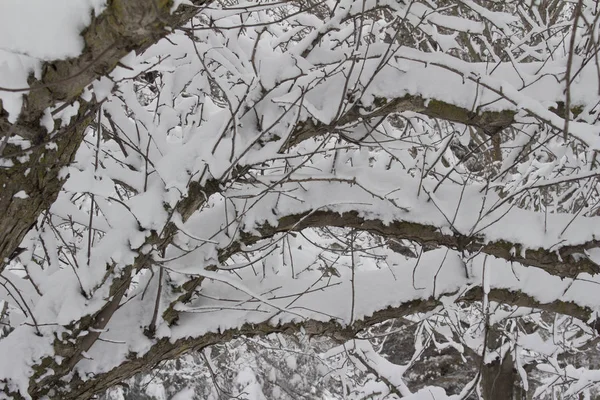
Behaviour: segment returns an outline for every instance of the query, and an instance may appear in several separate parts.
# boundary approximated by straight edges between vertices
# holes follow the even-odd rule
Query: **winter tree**
[[[448,399],[595,398],[600,388],[599,338],[600,282],[600,86],[599,35],[600,5],[594,0],[61,0],[2,0],[0,10],[0,399],[89,399],[99,394],[121,396],[124,382],[149,387],[149,375],[177,373],[177,391],[161,389],[162,397],[210,399]]]

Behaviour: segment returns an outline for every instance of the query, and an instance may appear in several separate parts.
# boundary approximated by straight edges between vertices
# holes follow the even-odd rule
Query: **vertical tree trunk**
[[[513,366],[513,358],[511,353],[509,351],[502,360],[496,360],[489,364],[484,364],[482,374],[482,384],[483,398],[486,400],[519,400],[523,397],[515,390],[516,386],[516,372]]]

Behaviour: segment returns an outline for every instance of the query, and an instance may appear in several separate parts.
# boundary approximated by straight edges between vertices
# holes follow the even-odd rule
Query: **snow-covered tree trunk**
[[[196,0],[193,7],[180,7],[175,13],[171,13],[172,1],[112,0],[99,15],[93,16],[90,24],[82,33],[85,48],[79,56],[64,60],[47,61],[42,65],[39,79],[31,75],[28,88],[1,88],[0,90],[25,94],[24,103],[17,120],[6,111],[6,107],[0,107],[0,154],[5,161],[0,173],[0,260],[5,260],[11,256],[42,211],[48,209],[58,195],[65,178],[60,171],[72,162],[90,123],[97,115],[100,105],[91,97],[85,99],[80,96],[94,80],[106,75],[114,69],[122,58],[131,52],[141,52],[166,35],[171,29],[187,22],[206,1]],[[75,101],[78,109],[68,122],[60,125],[49,116],[74,103]],[[9,139],[16,136],[27,141],[14,143]]]

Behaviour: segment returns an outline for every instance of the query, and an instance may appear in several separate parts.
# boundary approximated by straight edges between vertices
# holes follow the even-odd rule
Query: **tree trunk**
[[[484,364],[482,372],[482,386],[483,398],[486,400],[521,400],[520,390],[515,390],[517,387],[517,379],[516,372],[513,366],[513,358],[511,352],[508,352],[502,360],[496,360],[489,364]]]
[[[30,79],[30,89],[27,94],[18,122],[10,123],[0,100],[0,156],[2,163],[0,170],[0,273],[24,237],[36,221],[39,215],[55,201],[64,181],[61,170],[72,161],[82,141],[84,131],[95,116],[96,105],[94,100],[88,103],[79,98],[84,89],[96,79],[111,72],[122,57],[134,50],[140,52],[169,33],[171,28],[182,25],[197,13],[197,7],[205,4],[208,0],[195,0],[192,7],[183,6],[171,13],[172,0],[149,1],[145,0],[111,0],[104,11],[98,16],[94,16],[90,25],[81,33],[86,47],[80,56],[65,60],[47,61],[42,68],[41,80]],[[39,122],[47,108],[63,104],[70,104],[77,100],[80,104],[78,115],[71,120],[67,126],[49,133]],[[18,137],[29,141],[29,147],[25,149],[8,139]]]

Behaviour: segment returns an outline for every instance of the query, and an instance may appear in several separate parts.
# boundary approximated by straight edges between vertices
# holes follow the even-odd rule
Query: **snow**
[[[114,82],[110,78],[103,76],[93,82],[93,88],[95,96],[97,101],[103,101],[108,97],[112,90],[114,86]]]
[[[189,388],[185,388],[176,394],[170,399],[173,400],[194,400],[195,393],[194,393],[193,389]]]
[[[13,195],[14,198],[24,199],[29,198],[29,195],[24,191],[22,190]]]
[[[66,333],[64,326],[98,312],[114,294],[113,282],[138,262],[120,306],[75,370],[84,380],[108,371],[130,357],[146,355],[159,340],[178,341],[260,324],[273,326],[296,324],[310,330],[312,320],[342,328],[389,308],[401,309],[413,301],[431,300],[437,310],[454,310],[464,293],[482,287],[485,307],[493,305],[494,290],[518,293],[542,305],[560,301],[589,312],[591,320],[600,312],[597,293],[598,275],[558,270],[565,262],[577,267],[589,261],[600,266],[600,253],[595,242],[600,236],[600,217],[566,208],[540,211],[521,204],[516,196],[550,185],[566,189],[550,193],[561,206],[571,190],[594,191],[597,172],[590,155],[600,148],[600,127],[582,120],[570,122],[570,135],[583,141],[566,144],[552,138],[544,142],[545,159],[538,152],[522,162],[523,148],[549,132],[532,123],[531,113],[559,131],[565,120],[547,109],[564,99],[563,85],[555,77],[565,74],[565,54],[540,62],[492,64],[467,62],[442,52],[426,52],[376,41],[368,46],[343,47],[355,29],[349,22],[366,7],[376,7],[378,3],[344,0],[325,22],[314,16],[298,15],[265,31],[250,29],[241,34],[234,10],[206,9],[214,24],[228,29],[199,29],[197,43],[178,31],[143,54],[129,53],[109,76],[99,78],[81,98],[102,100],[102,125],[116,124],[114,140],[98,139],[90,129],[74,161],[61,172],[67,180],[46,218],[24,240],[28,252],[1,276],[13,283],[22,296],[17,299],[7,287],[0,287],[0,300],[33,311],[10,315],[16,330],[0,342],[0,352],[8,362],[0,362],[0,377],[7,379],[10,388],[26,393],[32,365],[53,354],[52,338]],[[98,0],[25,1],[27,11],[19,15],[24,1],[8,0],[0,4],[0,26],[10,34],[0,36],[0,87],[26,88],[29,73],[40,74],[42,62],[78,56],[84,46],[79,34],[105,4]],[[502,145],[505,157],[489,180],[467,174],[448,149],[455,139],[466,147],[471,137],[449,130],[436,132],[415,109],[402,114],[413,125],[410,138],[382,119],[368,120],[377,100],[401,98],[407,94],[479,111],[513,111],[520,130]],[[340,231],[349,212],[360,220],[353,229],[369,229],[383,239],[414,239],[413,230],[422,230],[421,244],[456,242],[456,237],[474,237],[484,253],[496,244],[513,247],[507,259],[444,247],[421,253],[418,260],[406,258],[381,245],[368,246],[373,257],[340,251],[354,232]],[[424,24],[423,31],[443,50],[457,49],[457,32],[483,33],[484,23],[436,12],[429,5],[417,3],[411,8],[389,0],[400,16]],[[435,387],[412,393],[401,380],[406,366],[393,366],[365,342],[355,341],[352,348],[408,398],[456,398]],[[589,105],[598,102],[596,65],[587,64],[571,88],[573,105]],[[552,357],[560,347],[536,332],[514,338],[515,346]],[[218,193],[189,199],[199,207],[184,217],[178,213],[193,183],[205,184],[210,178],[219,180]],[[238,392],[264,399],[256,371],[246,367],[235,378]],[[56,121],[65,127],[80,110],[76,100],[54,116],[49,108],[39,123],[52,133]],[[510,31],[516,17],[464,1],[472,11],[496,22],[499,30]],[[549,265],[547,271],[510,260],[527,257],[533,250],[555,255],[563,264]],[[161,73],[157,94],[131,80],[151,64]],[[24,92],[0,91],[0,99],[12,122],[17,119]],[[322,126],[321,136],[288,148],[296,127]],[[341,115],[345,125],[336,127],[348,138],[366,139],[361,147],[326,138]],[[481,334],[455,343],[449,330],[445,347],[482,349]],[[188,302],[180,303],[181,285],[202,276],[202,286]],[[301,362],[290,354],[283,362],[301,380]],[[385,390],[384,383],[371,380],[360,388],[366,394]],[[160,318],[169,307],[180,315],[177,324],[169,325]],[[304,23],[313,29],[293,46],[287,45]],[[516,316],[500,310],[489,318],[494,324]],[[597,375],[564,368],[585,383]],[[149,384],[149,394],[166,397],[165,387]],[[158,315],[156,338],[143,332]],[[508,345],[484,355],[488,362],[507,351]],[[269,15],[258,10],[247,22],[258,24]],[[242,165],[254,168],[239,179],[231,179]],[[176,400],[193,398],[190,387],[172,397]],[[275,228],[277,232],[256,244],[252,238]],[[338,237],[317,230],[327,221]],[[582,245],[581,252],[566,256],[565,247]],[[21,190],[12,197],[25,200],[29,195]],[[316,213],[328,216],[326,221],[310,219]],[[161,240],[173,243],[163,252]],[[174,1],[173,10],[189,1]],[[438,28],[451,29],[452,34],[441,34]],[[36,335],[35,324],[40,324],[42,336]],[[312,39],[324,35],[316,47]],[[58,149],[52,141],[45,148]],[[25,153],[19,162],[29,162]]]
[[[50,3],[43,0],[3,0],[0,6],[0,24],[4,33],[0,37],[0,48],[8,52],[25,55],[41,60],[54,60],[77,56],[83,48],[84,44],[79,34],[91,21],[92,12],[99,15],[105,5],[105,0],[58,0]]]
[[[524,210],[502,203],[502,199],[494,193],[483,194],[484,185],[472,184],[463,187],[448,182],[438,186],[437,180],[431,179],[420,180],[398,171],[389,172],[383,171],[377,172],[364,167],[345,165],[336,167],[336,175],[310,173],[314,182],[302,183],[302,187],[309,190],[299,193],[293,198],[279,199],[277,195],[267,196],[260,201],[265,202],[270,197],[281,215],[294,214],[322,209],[340,213],[356,209],[366,219],[380,220],[387,224],[393,221],[405,221],[436,227],[446,234],[461,233],[467,236],[477,234],[484,238],[483,242],[499,242],[517,243],[524,249],[559,249],[564,246],[584,244],[594,237],[600,237],[600,217],[581,217],[575,230],[562,233],[574,216],[566,213],[544,215],[537,212]],[[243,219],[247,227],[265,222],[277,222],[268,206],[262,214],[257,210]],[[281,176],[271,175],[260,180],[266,185],[280,180]],[[278,186],[283,190],[297,190],[299,183]],[[300,169],[289,178],[305,179],[307,175]],[[419,184],[430,194],[417,196]],[[261,191],[248,188],[247,194]],[[329,193],[326,198],[319,193]],[[513,229],[517,225],[521,229]]]
[[[50,2],[42,0],[3,0],[0,4],[0,88],[28,89],[27,77],[33,72],[40,79],[41,66],[44,61],[59,60],[79,55],[84,46],[80,33],[91,21],[92,13],[98,16],[105,6],[105,0],[59,0]],[[0,98],[3,107],[9,114],[9,119],[12,123],[17,120],[22,104],[22,96],[27,91],[9,92],[0,89]]]

